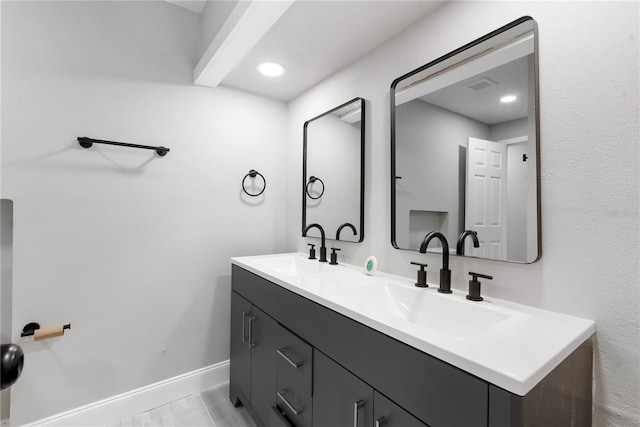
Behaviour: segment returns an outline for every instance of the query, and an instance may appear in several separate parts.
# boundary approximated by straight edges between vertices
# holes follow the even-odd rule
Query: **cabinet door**
[[[428,427],[402,408],[394,403],[378,392],[374,390],[374,426],[377,427]]]
[[[313,427],[370,427],[373,423],[373,389],[355,376],[319,351],[314,350],[313,411]]]
[[[251,358],[251,405],[264,424],[268,426],[271,408],[276,402],[276,350],[277,322],[253,305],[251,317],[249,319],[249,340],[252,351]]]
[[[230,342],[230,379],[239,389],[245,400],[250,399],[251,381],[251,350],[249,346],[248,327],[249,319],[251,315],[251,303],[232,291],[231,300],[231,319]]]

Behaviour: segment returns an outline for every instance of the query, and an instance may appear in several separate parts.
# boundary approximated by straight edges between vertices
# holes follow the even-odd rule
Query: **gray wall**
[[[379,270],[415,278],[415,268],[409,261],[429,262],[429,280],[437,284],[440,256],[392,249],[390,242],[389,86],[396,78],[522,16],[531,15],[539,25],[541,152],[542,259],[537,263],[526,265],[452,257],[452,288],[466,290],[469,270],[493,275],[493,280],[483,284],[483,293],[489,298],[496,297],[591,319],[596,321],[597,334],[594,358],[594,426],[636,426],[640,420],[640,357],[639,184],[639,95],[639,2],[447,2],[431,15],[294,100],[290,105],[288,162],[290,175],[300,170],[301,155],[299,130],[312,111],[333,105],[336,100],[359,96],[370,101],[366,165],[366,226],[369,231],[364,244],[343,244],[342,260],[360,266],[370,254],[377,257]],[[304,252],[306,243],[295,231],[299,226],[299,195],[289,180],[287,198],[288,246]],[[598,73],[593,71],[596,57]]]
[[[433,229],[414,229],[415,233],[410,233],[410,211],[442,212],[446,214],[446,221],[439,230],[446,236],[449,242],[456,242],[458,234],[462,231],[459,226],[460,209],[464,209],[458,197],[460,189],[459,163],[460,147],[467,148],[469,136],[487,140],[489,133],[489,126],[479,122],[419,100],[415,100],[399,106],[396,113],[397,120],[396,131],[396,173],[403,178],[396,182],[396,216],[397,220],[396,233],[398,247],[417,249],[424,235]]]
[[[27,322],[37,321],[44,325],[73,324],[63,338],[23,344],[27,364],[20,380],[12,388],[11,424],[19,425],[216,363],[229,358],[230,257],[283,251],[285,217],[283,213],[285,172],[281,166],[285,153],[287,105],[231,89],[194,87],[192,81],[199,34],[198,15],[165,2],[2,2],[2,197],[14,200],[13,338]],[[79,147],[75,137],[82,136],[169,147],[172,151],[160,159],[151,151],[94,145],[90,150]],[[240,182],[252,167],[263,173],[269,185],[262,199],[244,198]]]
[[[528,121],[525,117],[521,119],[519,119],[493,125],[489,127],[489,132],[488,139],[492,141],[499,141],[516,137],[525,136],[529,133],[527,127]]]

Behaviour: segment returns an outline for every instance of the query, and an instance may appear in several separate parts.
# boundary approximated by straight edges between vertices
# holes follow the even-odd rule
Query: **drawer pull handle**
[[[286,394],[286,390],[281,390],[283,391],[277,392],[277,395],[283,402],[295,415],[299,415],[303,413],[303,409],[295,409],[287,399],[283,396]]]
[[[247,342],[246,327],[246,320],[248,315],[250,315],[250,312],[246,311],[245,311],[241,314],[243,315],[242,326],[242,343]]]
[[[282,349],[278,349],[276,350],[279,355],[290,364],[295,368],[299,368],[303,366],[303,361],[297,362],[294,361],[286,355],[286,350],[287,349],[283,348]]]
[[[387,425],[388,421],[386,417],[382,416],[375,421],[375,427],[382,427]]]
[[[253,341],[253,328],[254,322],[256,319],[256,317],[255,316],[251,316],[250,318],[249,316],[249,337],[248,339],[250,348],[255,347],[256,345]]]
[[[359,410],[365,406],[365,402],[364,400],[360,400],[360,401],[354,403],[354,421],[353,425],[354,427],[358,427],[359,415]]]

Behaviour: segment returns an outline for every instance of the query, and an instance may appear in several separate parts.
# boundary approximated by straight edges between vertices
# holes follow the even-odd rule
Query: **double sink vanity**
[[[591,425],[592,335],[596,329],[592,321],[490,298],[478,303],[467,300],[464,293],[441,294],[434,288],[416,288],[412,280],[382,273],[370,277],[360,268],[343,264],[335,266],[307,259],[302,253],[232,258],[231,370],[230,397],[234,403],[246,406],[259,425],[332,427],[349,426],[476,426]]]
[[[260,427],[426,427],[591,426],[593,321],[481,296],[477,277],[492,278],[475,272],[468,294],[450,288],[449,254],[516,263],[531,263],[540,259],[539,120],[537,46],[537,26],[531,17],[523,17],[394,80],[390,87],[391,173],[391,245],[398,249],[437,253],[443,257],[439,288],[426,287],[427,265],[421,263],[417,281],[382,273],[367,276],[362,268],[337,263],[337,248],[332,248],[331,262],[318,262],[298,253],[232,258],[230,398],[235,405],[244,405]],[[320,261],[327,261],[325,239],[356,244],[364,241],[365,99],[355,98],[304,123],[302,194],[302,236],[321,238]],[[433,236],[442,243],[427,248]]]

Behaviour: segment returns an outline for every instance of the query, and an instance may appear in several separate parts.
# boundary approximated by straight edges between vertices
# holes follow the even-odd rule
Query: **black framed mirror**
[[[531,17],[523,17],[394,80],[391,86],[391,242],[397,249],[418,250],[424,236],[431,231],[438,231],[446,236],[452,254],[495,260],[523,263],[535,262],[540,256],[539,135],[537,25]],[[443,250],[436,247],[428,250],[437,252]]]
[[[365,99],[355,98],[305,122],[303,131],[302,230],[309,224],[318,223],[323,227],[327,239],[355,242],[362,242],[364,238],[364,152],[365,130]],[[319,230],[313,229],[307,234],[311,237],[320,237]],[[337,233],[340,228],[340,232],[338,240]]]

